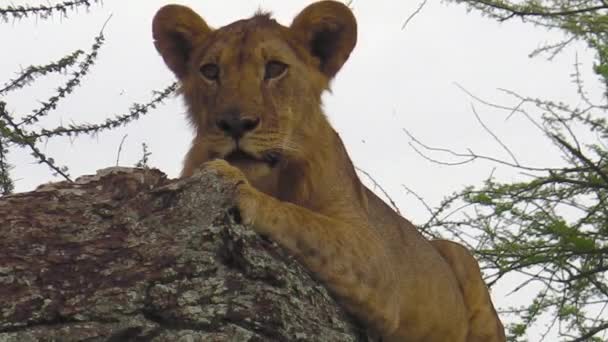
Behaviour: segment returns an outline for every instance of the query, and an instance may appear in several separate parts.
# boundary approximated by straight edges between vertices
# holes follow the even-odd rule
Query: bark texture
[[[169,180],[158,170],[112,168],[99,171],[96,175],[80,177],[75,183],[60,182],[41,186],[36,191],[0,197],[0,341],[335,341],[364,341],[364,334],[335,303],[322,286],[315,282],[297,262],[274,244],[251,230],[236,223],[228,213],[233,190],[213,174],[204,172],[184,180]]]

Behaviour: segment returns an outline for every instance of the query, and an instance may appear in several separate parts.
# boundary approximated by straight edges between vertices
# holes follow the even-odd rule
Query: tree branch
[[[0,17],[6,21],[11,17],[18,19],[34,15],[44,19],[48,18],[54,14],[59,13],[64,16],[67,16],[68,10],[74,10],[80,7],[90,7],[92,2],[99,2],[99,0],[76,0],[72,1],[64,1],[55,5],[21,6],[17,6],[9,5],[3,8],[0,8]]]
[[[495,9],[505,11],[510,13],[509,15],[500,19],[500,20],[504,21],[516,16],[521,17],[533,16],[542,17],[548,17],[569,16],[577,14],[592,12],[604,9],[608,9],[608,5],[604,4],[596,6],[582,8],[558,10],[559,11],[544,11],[527,9],[523,6],[510,5],[504,2],[498,2],[486,0],[462,0],[462,2],[480,4]]]

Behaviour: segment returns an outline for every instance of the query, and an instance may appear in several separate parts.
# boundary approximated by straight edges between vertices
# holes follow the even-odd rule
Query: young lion
[[[190,176],[197,168],[210,169],[235,184],[237,194],[234,200],[243,221],[258,232],[272,238],[300,260],[347,308],[385,341],[417,341],[440,342],[505,341],[504,330],[495,311],[475,260],[463,246],[447,241],[427,241],[411,223],[394,212],[360,182],[339,136],[331,127],[321,109],[321,94],[348,58],[356,42],[356,21],[348,7],[336,1],[321,1],[306,7],[287,28],[261,13],[213,31],[191,8],[170,4],[158,10],[153,22],[153,35],[157,49],[181,83],[181,91],[197,134],[186,157],[182,177]]]

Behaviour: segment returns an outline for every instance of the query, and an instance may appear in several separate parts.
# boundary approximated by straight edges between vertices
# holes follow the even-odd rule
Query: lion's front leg
[[[237,186],[234,200],[243,224],[250,224],[257,232],[268,236],[279,244],[300,260],[309,271],[340,299],[342,304],[353,313],[383,334],[391,333],[397,330],[399,322],[399,298],[396,275],[388,259],[385,248],[377,235],[368,227],[348,224],[290,203],[282,202],[257,190],[249,184],[241,171],[221,159],[204,163],[203,168],[213,170],[219,175]]]

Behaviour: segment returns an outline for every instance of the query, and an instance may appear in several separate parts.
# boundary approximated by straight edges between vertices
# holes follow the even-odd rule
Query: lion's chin
[[[260,183],[267,183],[270,178],[275,178],[274,175],[277,171],[276,168],[278,161],[272,158],[261,157],[259,158],[245,152],[237,150],[224,157],[225,160],[242,171],[248,180],[254,184],[261,185]]]
[[[257,158],[253,155],[245,152],[241,150],[235,150],[224,157],[225,160],[234,165],[235,164],[240,163],[238,164],[245,163],[259,163],[264,162],[258,158]]]
[[[239,149],[230,153],[223,158],[234,166],[242,165],[243,166],[247,166],[260,164],[264,164],[271,168],[276,167],[280,160],[279,154],[273,153],[266,153],[259,157]]]

